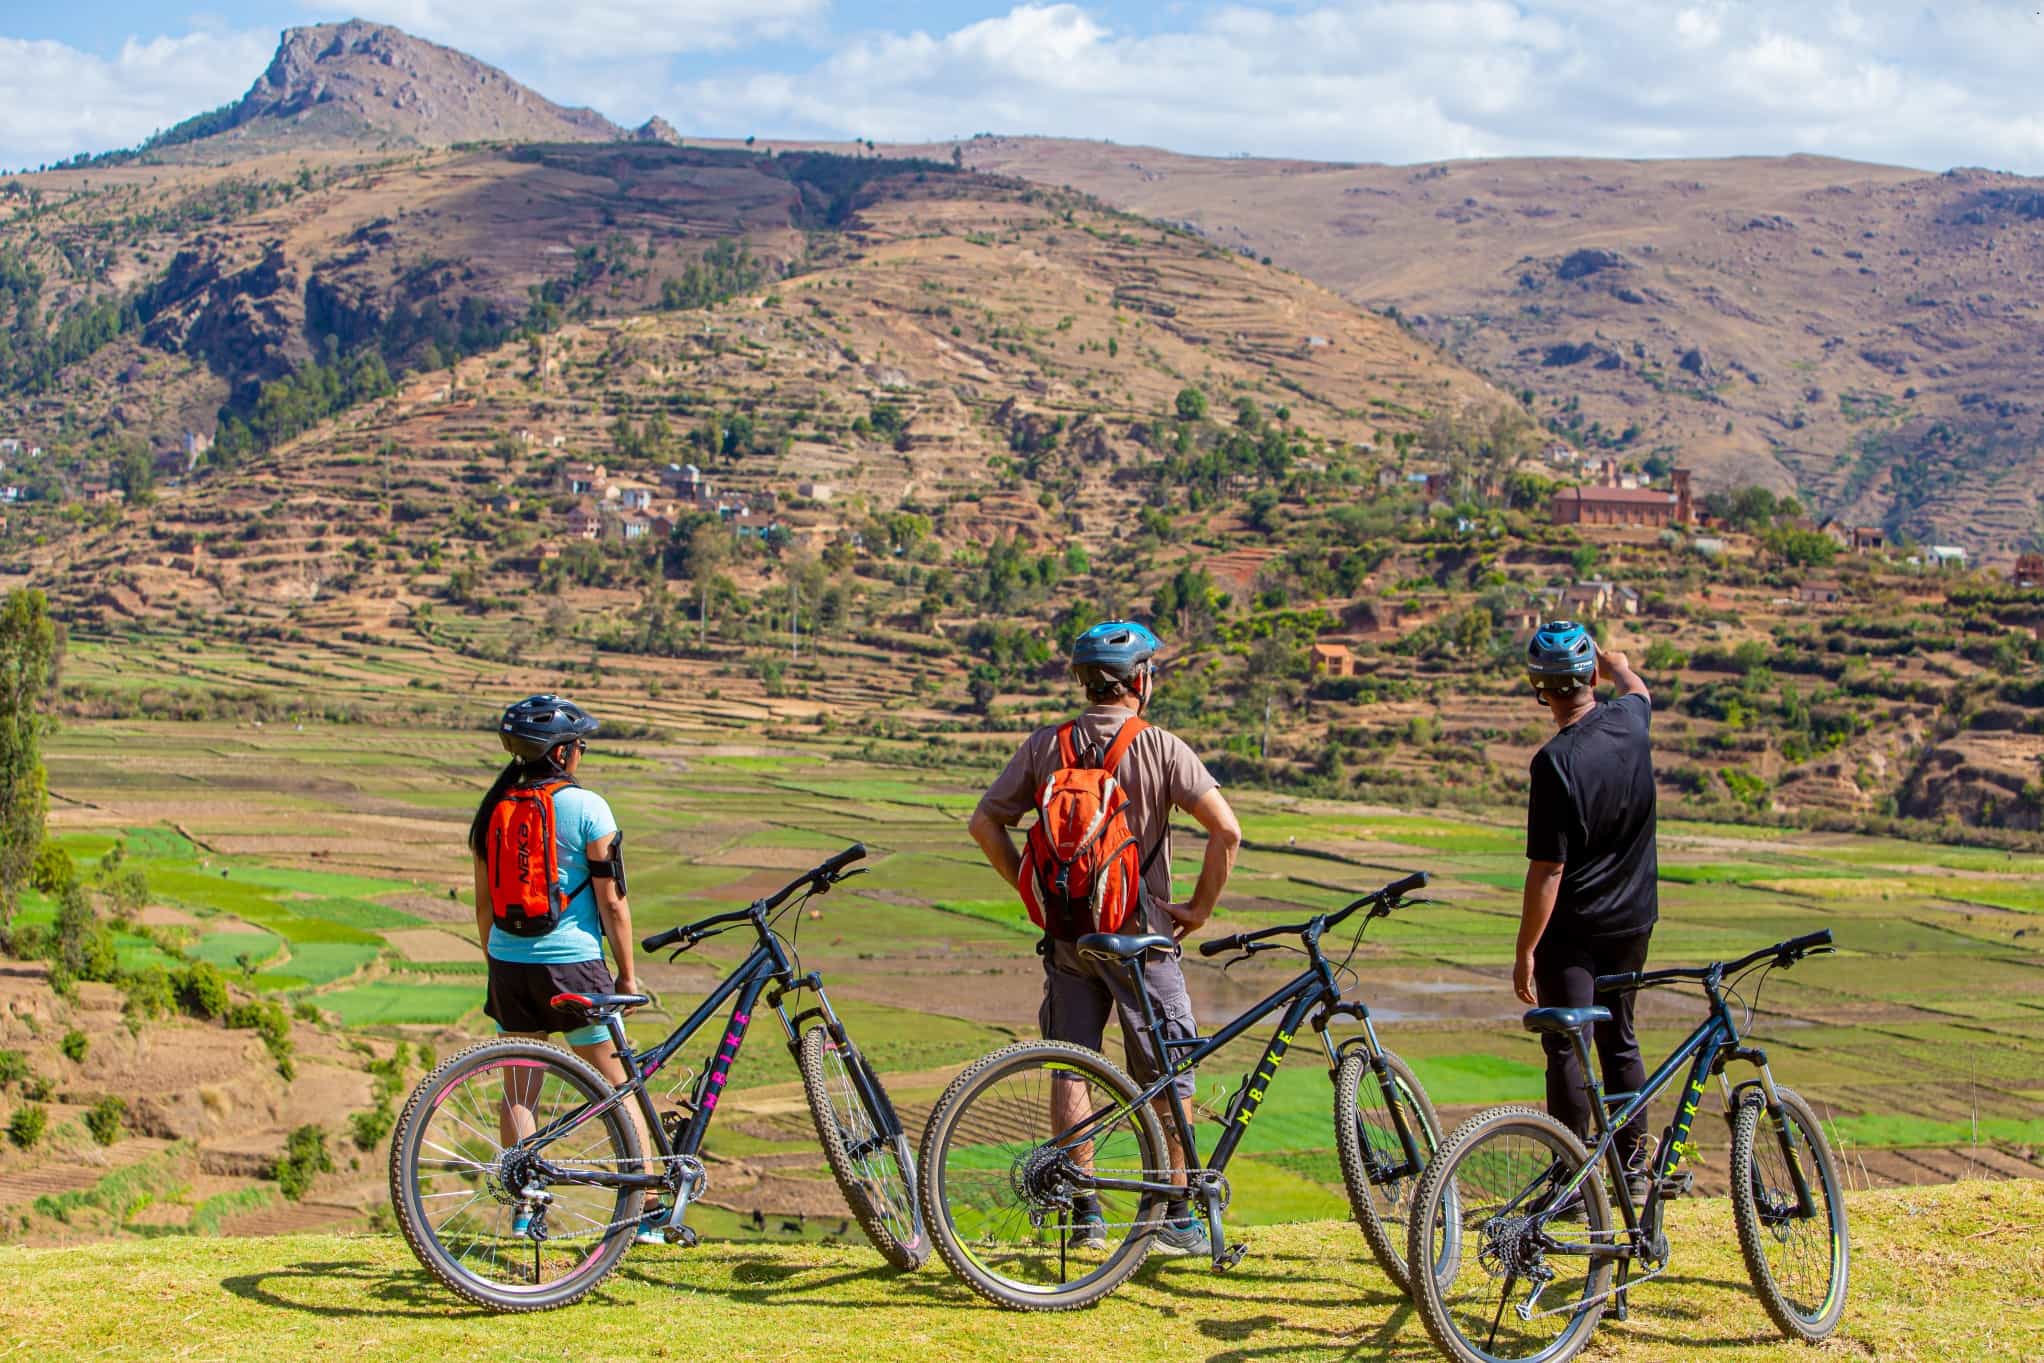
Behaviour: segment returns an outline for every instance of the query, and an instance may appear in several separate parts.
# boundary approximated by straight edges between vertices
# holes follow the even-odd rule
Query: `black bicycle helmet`
[[[512,705],[504,713],[500,726],[500,739],[505,749],[521,760],[532,762],[544,760],[562,744],[594,736],[598,730],[598,721],[571,701],[549,694],[533,696]]]
[[[1569,692],[1593,683],[1596,675],[1596,647],[1587,629],[1579,623],[1557,619],[1545,624],[1535,631],[1527,646],[1527,670],[1529,681],[1539,691]]]

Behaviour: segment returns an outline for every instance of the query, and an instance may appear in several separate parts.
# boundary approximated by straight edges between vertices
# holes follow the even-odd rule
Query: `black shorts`
[[[561,993],[615,993],[615,980],[603,959],[561,963],[520,963],[489,957],[486,1014],[496,1022],[501,1033],[564,1033],[571,1045],[595,1044],[609,1035],[605,1027],[589,1024],[582,1011],[555,1009],[550,999]]]

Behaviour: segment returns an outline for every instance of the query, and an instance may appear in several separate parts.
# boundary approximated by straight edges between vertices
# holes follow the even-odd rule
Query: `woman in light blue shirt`
[[[620,829],[605,799],[573,782],[597,721],[571,701],[544,694],[516,703],[504,713],[499,738],[512,757],[478,807],[468,838],[474,861],[477,930],[488,959],[487,1011],[500,1035],[539,1039],[557,1033],[614,1086],[625,1082],[626,1074],[603,1026],[589,1024],[581,1014],[556,1008],[551,1001],[559,994],[637,993],[632,922],[622,880],[610,874]],[[557,900],[566,897],[558,922],[536,935],[509,931],[497,918],[487,854],[493,813],[514,788],[565,781],[553,791]],[[531,1132],[533,1115],[508,1090],[500,1133],[507,1144]],[[607,936],[618,964],[615,979],[604,962],[603,943]],[[641,1129],[642,1149],[653,1148]]]

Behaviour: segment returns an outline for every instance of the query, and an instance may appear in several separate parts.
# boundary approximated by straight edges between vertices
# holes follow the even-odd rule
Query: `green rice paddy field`
[[[426,1038],[440,1050],[489,1031],[463,844],[467,816],[499,757],[487,732],[380,732],[362,727],[100,722],[66,727],[48,751],[55,834],[87,864],[121,841],[152,886],[148,922],[169,930],[168,944],[290,1002],[309,1001],[343,1025]],[[1654,961],[1697,964],[1827,926],[1841,949],[1745,992],[1779,1078],[1809,1094],[1832,1121],[1855,1186],[2044,1171],[2044,855],[1669,820],[1661,827],[1662,913]],[[599,743],[582,777],[611,801],[628,835],[633,910],[639,934],[748,902],[855,839],[871,848],[870,872],[782,924],[806,965],[817,969],[913,1123],[963,1062],[1034,1029],[1040,978],[1032,928],[965,836],[965,823],[986,770],[969,760],[935,770],[819,741]],[[1423,814],[1244,793],[1239,800],[1249,843],[1212,934],[1304,917],[1414,869],[1433,872],[1432,901],[1372,927],[1354,956],[1355,994],[1371,1004],[1386,1042],[1411,1060],[1449,1122],[1490,1102],[1540,1100],[1540,1051],[1519,1026],[1508,983],[1521,861],[1520,817]],[[1235,1218],[1251,1224],[1342,1215],[1324,1066],[1300,1039],[1232,1172]],[[771,1212],[823,1175],[785,1051],[756,1029],[711,1144],[716,1154],[756,1161],[772,1175],[749,1195]],[[633,1021],[642,1039],[660,1037],[747,947],[735,934],[640,969],[661,1000]],[[1212,1026],[1288,977],[1269,957],[1227,972],[1191,956],[1187,966],[1203,1021]],[[1642,1005],[1649,1051],[1670,1048],[1701,1014],[1695,997],[1666,991]],[[1201,1073],[1201,1101],[1220,1109],[1261,1041]],[[1181,831],[1172,859],[1181,894],[1191,888],[1201,843]],[[1704,1180],[1723,1177],[1722,1128],[1704,1122]],[[159,942],[128,935],[121,946],[131,964],[165,957]],[[737,1197],[704,1228],[737,1235]]]

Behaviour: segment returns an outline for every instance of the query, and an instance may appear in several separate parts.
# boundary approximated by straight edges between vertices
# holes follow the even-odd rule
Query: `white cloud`
[[[1988,0],[1818,0],[1793,6],[1742,0],[1623,6],[1597,0],[1308,0],[1292,5],[1236,3],[1195,8],[1178,28],[1128,34],[1075,4],[1029,3],[948,32],[875,31],[844,41],[808,71],[745,71],[686,84],[671,115],[686,130],[938,139],[985,129],[1153,143],[1187,151],[1403,161],[1482,155],[1701,156],[1811,152],[1940,168],[1963,163],[2044,172],[2044,122],[2034,112],[2035,71],[2044,68],[2044,16]]]
[[[19,168],[63,159],[83,150],[99,151],[134,145],[153,132],[239,97],[264,67],[276,43],[272,34],[200,31],[177,37],[128,38],[110,59],[52,41],[29,41],[0,36],[0,70],[7,73],[4,97],[0,97],[0,167]]]
[[[482,7],[469,0],[360,0],[349,7],[358,17],[390,23],[413,33],[492,59],[526,57],[582,63],[598,59],[632,60],[694,52],[724,51],[750,41],[786,38],[818,23],[829,14],[829,0],[496,0]]]

